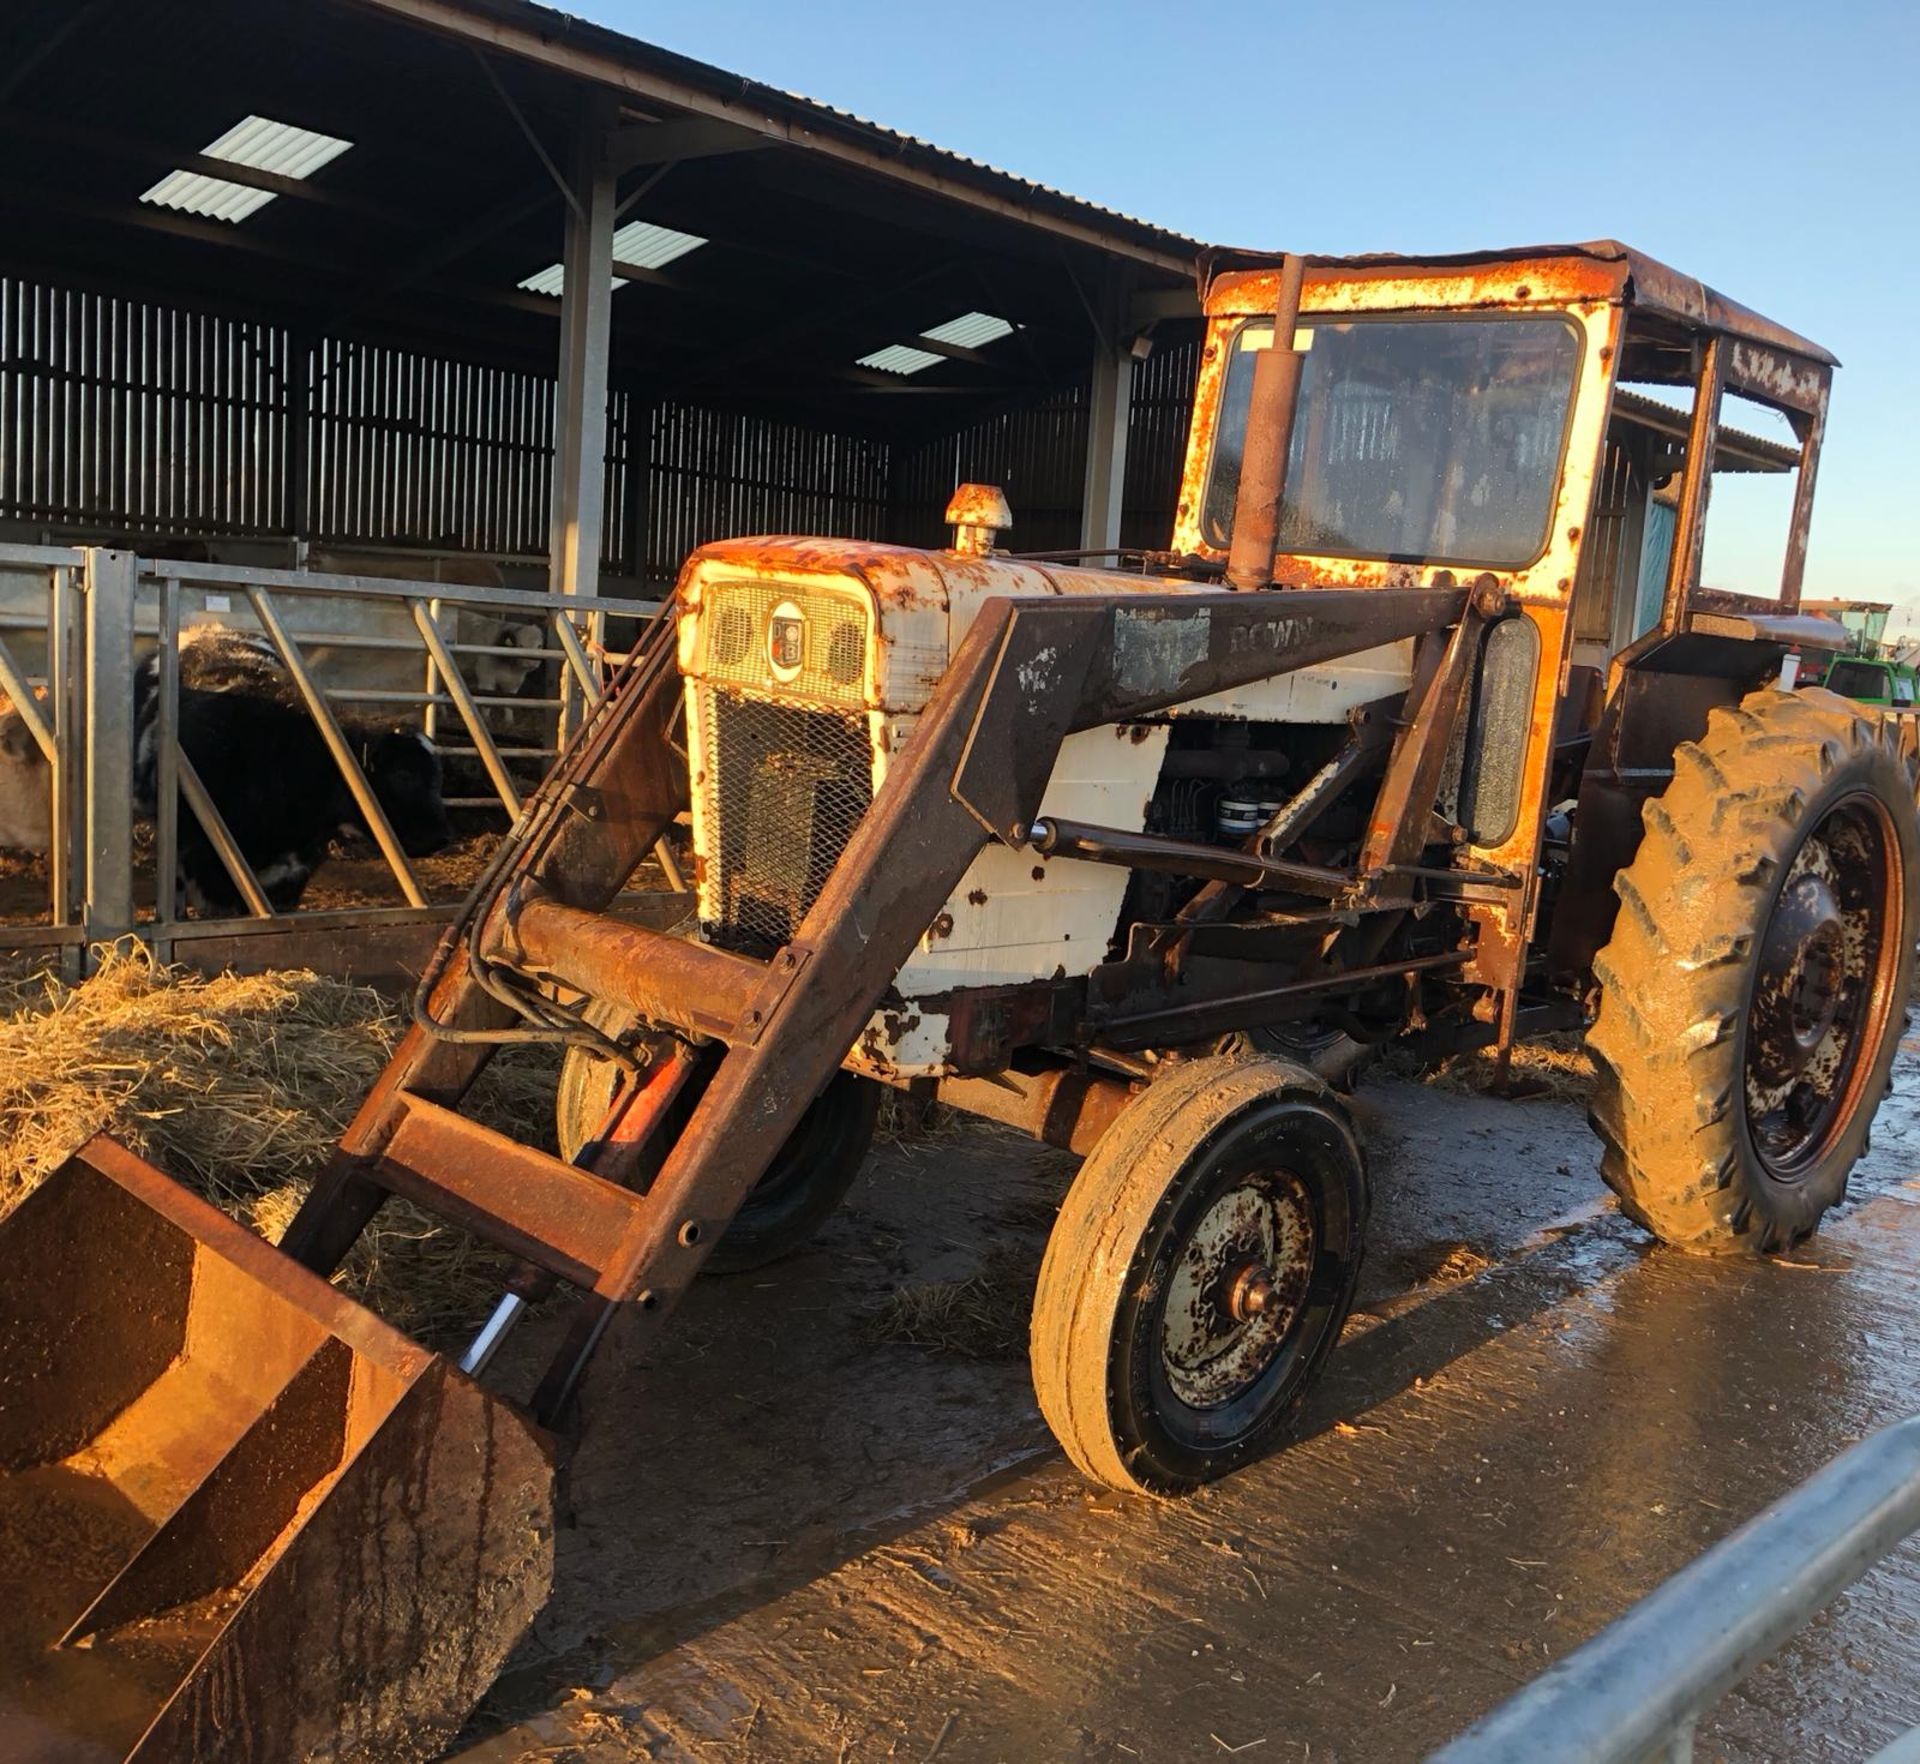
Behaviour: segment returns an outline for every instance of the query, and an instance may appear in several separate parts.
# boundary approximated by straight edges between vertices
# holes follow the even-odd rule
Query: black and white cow
[[[292,910],[338,832],[366,829],[366,820],[274,651],[260,638],[210,627],[188,632],[180,643],[179,742],[276,912]],[[442,797],[440,758],[422,733],[395,724],[341,717],[340,728],[404,851],[412,857],[443,850],[453,837]],[[180,867],[191,901],[220,913],[243,910],[243,903],[213,844],[183,801],[178,816]],[[135,807],[151,816],[157,803],[158,658],[149,658],[140,668],[135,687]]]

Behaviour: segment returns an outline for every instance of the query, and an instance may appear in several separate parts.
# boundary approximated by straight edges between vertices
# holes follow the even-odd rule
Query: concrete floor
[[[1019,1362],[873,1344],[866,1316],[898,1285],[972,1272],[987,1255],[1032,1269],[1070,1163],[983,1128],[885,1149],[817,1250],[761,1275],[702,1283],[670,1350],[645,1369],[609,1347],[590,1386],[554,1603],[457,1757],[465,1764],[634,1760],[1154,1760],[1392,1760],[1420,1758],[1851,1441],[1920,1404],[1920,1045],[1911,1039],[1850,1201],[1815,1242],[1781,1262],[1702,1263],[1655,1247],[1601,1202],[1593,1148],[1576,1105],[1490,1102],[1381,1078],[1356,1099],[1374,1157],[1375,1227],[1360,1308],[1291,1448],[1178,1506],[1089,1491],[1050,1447]],[[1702,1760],[1857,1759],[1920,1717],[1920,1552],[1906,1547],[1721,1707],[1700,1736]]]

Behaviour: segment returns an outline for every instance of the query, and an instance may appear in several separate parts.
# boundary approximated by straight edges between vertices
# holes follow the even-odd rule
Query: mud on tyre
[[[1602,997],[1589,1039],[1598,1072],[1590,1119],[1603,1142],[1602,1172],[1628,1214],[1666,1241],[1700,1253],[1773,1252],[1804,1238],[1842,1196],[1888,1082],[1911,981],[1920,908],[1920,854],[1913,763],[1901,755],[1892,725],[1827,691],[1784,692],[1770,686],[1711,716],[1702,740],[1677,748],[1673,782],[1645,807],[1643,843],[1615,884],[1620,904],[1611,941],[1594,962]]]

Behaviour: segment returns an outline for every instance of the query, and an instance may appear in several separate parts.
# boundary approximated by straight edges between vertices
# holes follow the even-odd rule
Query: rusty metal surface
[[[1823,347],[1618,240],[1605,239],[1581,243],[1532,246],[1448,255],[1420,256],[1377,254],[1341,258],[1308,257],[1312,279],[1348,282],[1426,280],[1438,293],[1476,287],[1509,299],[1571,295],[1626,297],[1641,309],[1728,334],[1817,363],[1839,365]],[[1272,275],[1278,260],[1267,253],[1213,251],[1203,258],[1208,311],[1246,276]]]
[[[998,535],[1012,527],[1013,517],[1003,490],[994,484],[963,483],[955,490],[944,511],[945,522],[952,530],[951,540],[953,551],[966,556],[987,556],[995,549]]]
[[[508,854],[554,899],[595,911],[609,904],[687,800],[684,762],[668,736],[681,702],[670,616],[651,623],[632,656],[561,761],[529,804]],[[490,1056],[493,1046],[432,1033],[416,1019],[367,1096],[282,1241],[284,1250],[308,1267],[327,1274],[337,1266],[384,1200],[385,1192],[369,1170],[401,1120],[408,1092],[454,1108]],[[445,935],[426,976],[418,1014],[437,1027],[459,1033],[500,1031],[516,1020],[513,1010],[475,983],[463,934],[493,903],[487,895]]]
[[[1128,964],[1112,964],[1114,992],[1089,997],[1089,1027],[1101,1045],[1124,1050],[1191,1045],[1221,1034],[1284,1020],[1293,1005],[1382,983],[1403,983],[1408,975],[1462,970],[1472,958],[1468,949],[1405,958],[1368,967],[1348,967],[1274,985],[1247,984],[1243,979],[1208,996],[1195,987],[1171,1000],[1165,987],[1151,975],[1125,974]]]
[[[1094,826],[1045,816],[1031,825],[1032,844],[1044,855],[1057,855],[1127,867],[1223,881],[1247,888],[1287,889],[1330,895],[1342,893],[1356,880],[1350,872],[1265,857],[1230,847]]]
[[[1432,840],[1433,807],[1450,745],[1470,701],[1483,636],[1489,619],[1503,610],[1504,594],[1492,581],[1484,581],[1473,592],[1424,683],[1409,694],[1410,711],[1392,752],[1369,819],[1361,860],[1362,876],[1388,871],[1413,863]],[[1440,639],[1427,638],[1429,657]]]
[[[536,897],[526,901],[513,913],[503,949],[528,971],[552,977],[591,998],[618,1004],[650,1023],[695,1038],[735,1039],[768,972],[764,963],[705,944]]]
[[[1256,362],[1245,429],[1244,447],[1226,581],[1237,590],[1262,589],[1271,583],[1282,499],[1285,488],[1303,359],[1295,344],[1305,263],[1297,254],[1283,260],[1275,295],[1272,340]]]
[[[0,1384],[0,1754],[11,1760],[123,1758],[149,1762],[281,1759],[425,1760],[450,1738],[545,1599],[551,1567],[551,1460],[537,1431],[429,1354],[108,1139],[95,1139],[0,1224],[0,1248],[10,1272],[0,1302],[10,1373]]]
[[[1013,621],[1007,603],[988,606],[964,640],[919,727],[790,946],[799,972],[789,984],[772,977],[759,1040],[729,1050],[648,1192],[648,1215],[600,1281],[601,1302],[584,1306],[535,1400],[542,1413],[558,1408],[597,1344],[614,1303],[645,1296],[634,1322],[644,1339],[654,1339],[730,1219],[828,1077],[837,1069],[915,941],[987,838],[987,830],[947,789],[968,741]]]
[[[941,1079],[935,1093],[941,1102],[1016,1128],[1037,1140],[1086,1156],[1136,1093],[1128,1081],[1114,1076],[1058,1066],[1038,1073],[1010,1070],[991,1076]]]
[[[399,1126],[391,1137],[373,1174],[387,1192],[403,1195],[453,1223],[581,1286],[591,1286],[642,1209],[641,1198],[626,1188],[550,1156],[423,1099],[408,1096]]]
[[[1250,1175],[1221,1195],[1198,1221],[1169,1272],[1160,1341],[1162,1371],[1173,1393],[1184,1403],[1203,1410],[1241,1398],[1283,1352],[1294,1325],[1307,1305],[1312,1276],[1323,1250],[1312,1201],[1299,1177],[1283,1170]]]

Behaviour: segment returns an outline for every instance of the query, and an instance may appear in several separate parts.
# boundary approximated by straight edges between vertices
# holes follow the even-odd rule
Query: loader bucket
[[[458,1729],[546,1598],[552,1565],[552,1463],[540,1430],[456,1370],[104,1136],[93,1140],[0,1223],[0,1757],[9,1760],[412,1760],[433,1757]]]

